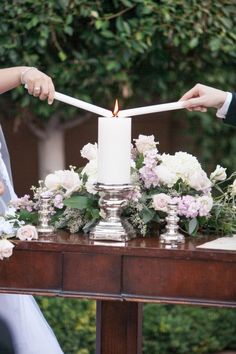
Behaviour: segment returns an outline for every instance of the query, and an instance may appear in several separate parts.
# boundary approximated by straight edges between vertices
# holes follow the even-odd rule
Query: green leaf
[[[191,39],[189,43],[190,48],[194,48],[198,45],[198,41],[199,42],[197,37],[195,37]]]
[[[71,208],[82,209],[90,208],[92,206],[93,202],[90,197],[84,196],[72,196],[72,197],[65,200],[64,201],[64,205]]]
[[[193,235],[196,231],[198,227],[198,222],[197,218],[194,218],[190,220],[188,224],[188,233],[191,235]]]
[[[67,55],[62,51],[61,50],[58,54],[59,57],[61,61],[65,61],[67,59]]]
[[[155,211],[147,208],[148,207],[144,207],[140,214],[141,217],[145,224],[149,222],[153,219],[155,215]]]
[[[136,168],[139,169],[143,166],[144,158],[143,154],[139,154],[135,161]]]
[[[91,227],[94,227],[97,222],[97,218],[93,219],[91,221],[87,222],[83,228],[83,230],[86,234],[87,233],[93,228]]]
[[[94,208],[90,210],[91,215],[93,219],[98,219],[100,216],[100,209],[96,209]]]

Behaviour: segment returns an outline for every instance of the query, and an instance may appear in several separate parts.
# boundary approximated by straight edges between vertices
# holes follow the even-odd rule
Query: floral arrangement
[[[227,177],[225,168],[218,165],[209,177],[202,168],[196,157],[185,152],[178,152],[172,155],[159,152],[153,135],[149,136],[139,135],[132,147],[131,162],[132,170],[131,177],[134,188],[128,197],[128,203],[122,212],[141,236],[149,235],[154,226],[160,230],[165,226],[165,218],[170,199],[174,198],[177,203],[180,226],[183,232],[193,236],[204,233],[214,233],[218,235],[232,235],[236,230],[235,202],[236,190],[236,172]],[[69,170],[60,170],[48,175],[45,180],[40,182],[38,187],[32,187],[33,199],[28,195],[11,202],[11,209],[15,211],[0,218],[0,237],[4,238],[16,235],[22,239],[31,239],[37,237],[33,229],[22,231],[22,227],[27,227],[37,223],[40,198],[42,193],[50,198],[52,223],[57,228],[67,228],[72,234],[80,231],[87,233],[103,216],[98,204],[99,196],[94,188],[97,178],[97,144],[88,143],[81,151],[81,156],[89,161],[83,168],[77,169],[71,165]],[[31,225],[21,225],[26,223]]]

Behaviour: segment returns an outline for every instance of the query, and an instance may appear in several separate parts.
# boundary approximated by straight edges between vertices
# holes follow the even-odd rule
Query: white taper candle
[[[55,99],[60,101],[85,110],[107,117],[112,117],[112,112],[108,110],[92,104],[86,102],[72,97],[58,92],[55,92],[54,100]]]
[[[74,106],[78,108],[92,112],[98,114],[96,115],[101,115],[107,117],[112,117],[112,112],[108,110],[92,104],[86,102],[72,97],[55,91],[54,99],[55,99],[64,103]],[[27,84],[26,84],[24,86],[27,90]]]
[[[146,106],[142,107],[138,107],[136,108],[123,110],[119,111],[118,116],[119,117],[124,117],[131,116],[148,114],[153,113],[168,111],[172,110],[176,110],[184,108],[183,105],[184,101],[177,101],[179,102],[174,102],[162,104]]]

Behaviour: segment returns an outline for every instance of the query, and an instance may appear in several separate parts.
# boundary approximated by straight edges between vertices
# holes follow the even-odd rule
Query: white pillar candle
[[[99,117],[98,134],[98,182],[104,184],[113,185],[126,184],[130,184],[131,156],[131,118],[120,118],[114,117],[110,118],[104,117]]]

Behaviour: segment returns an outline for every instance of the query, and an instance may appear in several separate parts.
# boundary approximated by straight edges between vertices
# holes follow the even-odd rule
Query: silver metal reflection
[[[37,231],[40,233],[52,233],[54,230],[53,226],[50,225],[51,215],[50,209],[51,205],[50,201],[50,197],[42,194],[40,198],[39,210],[38,215],[39,213],[39,224],[37,228]]]
[[[100,196],[99,203],[103,217],[94,228],[90,232],[89,238],[93,240],[101,240],[122,242],[127,241],[131,239],[136,237],[135,232],[131,224],[129,224],[127,220],[121,217],[122,208],[127,204],[127,195],[133,188],[133,186],[128,184],[120,185],[107,185],[98,183],[95,187],[99,192]]]
[[[163,232],[160,236],[160,242],[164,244],[171,244],[174,248],[176,244],[185,242],[185,238],[183,234],[182,234],[178,231],[179,227],[178,224],[179,218],[177,215],[177,201],[176,201],[172,199],[171,200],[168,204],[168,214],[166,218],[165,219],[167,223],[165,228],[165,232]]]

